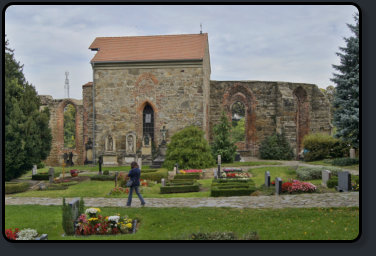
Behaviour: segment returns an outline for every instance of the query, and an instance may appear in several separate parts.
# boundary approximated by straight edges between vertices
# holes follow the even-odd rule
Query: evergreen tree
[[[222,117],[221,115],[220,123],[214,126],[214,140],[212,146],[212,152],[214,157],[217,158],[217,155],[221,155],[221,160],[225,163],[230,163],[234,161],[236,152],[236,145],[231,140],[231,126],[224,112],[222,112]]]
[[[37,164],[46,159],[51,148],[51,139],[52,141],[51,131],[48,125],[49,119],[49,113],[47,108],[39,112],[40,102],[34,87],[26,81],[23,72],[23,66],[15,60],[13,51],[8,46],[8,40],[5,43],[5,179],[9,180],[20,176],[32,168],[33,164]]]
[[[333,105],[335,109],[334,116],[334,124],[337,130],[336,137],[340,138],[350,144],[355,148],[359,148],[359,17],[357,13],[354,17],[356,23],[355,25],[347,24],[350,29],[355,35],[344,39],[346,43],[346,47],[340,47],[341,52],[336,54],[340,57],[340,65],[333,65],[333,68],[339,72],[333,74],[334,78],[330,79],[337,85],[334,95],[334,100]]]

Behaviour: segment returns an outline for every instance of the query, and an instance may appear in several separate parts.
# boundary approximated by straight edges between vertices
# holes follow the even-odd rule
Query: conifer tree
[[[334,100],[333,105],[335,109],[334,116],[334,124],[337,130],[336,137],[340,138],[354,147],[359,148],[359,16],[357,13],[354,17],[355,21],[355,25],[347,24],[350,29],[355,35],[344,39],[346,43],[346,47],[340,47],[340,52],[336,54],[340,57],[340,65],[333,65],[333,68],[339,72],[334,74],[332,80],[336,85],[336,89],[334,95]]]
[[[8,46],[8,41],[5,41],[5,52],[5,144],[5,179],[9,180],[20,176],[32,168],[33,164],[38,164],[47,157],[51,148],[51,139],[52,141],[51,131],[48,125],[49,119],[49,115],[48,108],[39,112],[40,102],[34,87],[26,81],[23,72],[23,66],[15,60],[13,51]]]

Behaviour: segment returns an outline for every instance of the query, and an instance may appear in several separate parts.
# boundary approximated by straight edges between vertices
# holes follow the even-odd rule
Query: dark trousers
[[[139,191],[139,186],[133,186],[129,188],[129,194],[127,204],[127,206],[131,206],[132,198],[133,191],[134,189],[136,193],[140,200],[142,205],[146,204],[145,203],[145,202],[142,196]]]

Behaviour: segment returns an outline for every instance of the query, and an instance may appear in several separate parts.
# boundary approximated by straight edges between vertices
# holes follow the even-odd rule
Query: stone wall
[[[265,138],[275,132],[284,132],[294,150],[295,156],[301,149],[301,145],[302,139],[307,133],[322,132],[330,133],[331,128],[330,125],[329,102],[316,85],[310,84],[279,82],[247,81],[211,81],[210,90],[210,119],[209,123],[211,128],[220,120],[221,112],[225,111],[230,121],[231,119],[231,105],[238,101],[244,104],[246,112],[246,132],[245,141],[237,143],[239,151],[251,156],[258,156],[258,150],[261,143]],[[212,130],[209,137],[213,138]]]
[[[184,61],[167,63],[112,64],[95,64],[93,69],[94,75],[93,87],[95,96],[95,156],[105,153],[106,138],[111,135],[114,142],[114,150],[119,164],[124,164],[126,137],[126,133],[135,132],[137,150],[141,149],[143,133],[143,119],[142,115],[144,108],[147,104],[153,108],[154,114],[154,128],[155,144],[159,145],[162,141],[160,130],[165,126],[167,130],[167,143],[174,133],[190,125],[196,125],[206,130],[204,108],[206,94],[210,91],[204,87],[209,84],[209,74],[204,74],[203,61]],[[90,91],[88,86],[84,93],[84,101],[89,100]]]
[[[81,100],[69,99],[54,99],[50,96],[44,95],[40,95],[41,103],[42,103],[41,108],[48,108],[50,113],[50,117],[49,126],[51,128],[52,136],[52,145],[50,153],[47,159],[44,161],[47,166],[60,166],[64,162],[63,158],[63,154],[71,152],[73,153],[73,160],[74,164],[82,165],[84,161],[83,134],[83,106]],[[76,110],[75,128],[76,132],[75,137],[75,148],[69,149],[64,147],[64,109],[68,104],[72,104]]]

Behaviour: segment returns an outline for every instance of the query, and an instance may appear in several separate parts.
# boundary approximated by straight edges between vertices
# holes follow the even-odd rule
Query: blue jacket
[[[132,186],[140,186],[140,178],[141,172],[139,168],[133,168],[135,169],[131,169],[127,176],[130,177],[131,180],[133,180],[133,182]]]

